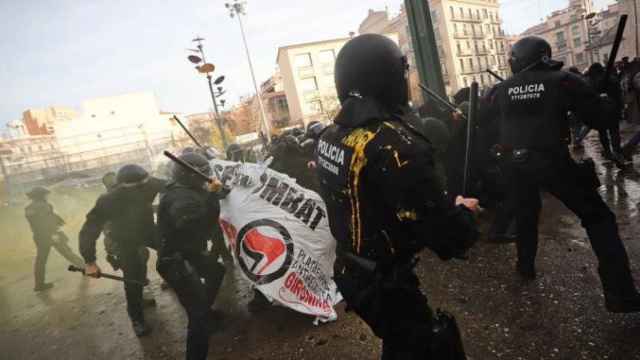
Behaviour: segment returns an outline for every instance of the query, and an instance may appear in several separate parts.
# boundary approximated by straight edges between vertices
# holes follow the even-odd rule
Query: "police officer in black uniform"
[[[144,168],[134,164],[129,164],[122,167],[117,173],[116,179],[117,185],[109,191],[98,198],[95,205],[87,215],[79,235],[80,251],[86,263],[85,274],[89,276],[99,277],[101,270],[96,263],[96,242],[107,223],[109,224],[110,236],[117,248],[118,264],[122,269],[124,278],[145,282],[147,277],[148,246],[156,242],[157,233],[152,206],[153,201],[157,194],[164,189],[165,181],[151,177]],[[147,335],[150,331],[144,320],[143,308],[145,304],[143,300],[143,286],[125,282],[124,287],[127,303],[127,310],[137,337]],[[155,301],[149,300],[147,305],[154,305]]]
[[[614,312],[627,312],[640,311],[640,296],[636,290],[630,271],[628,257],[619,236],[615,216],[603,201],[596,189],[599,183],[593,167],[573,162],[567,147],[568,131],[567,111],[571,111],[581,121],[593,128],[599,129],[602,110],[599,96],[583,79],[572,73],[561,71],[562,63],[551,60],[551,48],[545,40],[537,37],[526,37],[515,43],[511,51],[510,64],[514,75],[496,86],[489,99],[488,116],[496,121],[499,145],[510,160],[507,164],[511,192],[516,204],[516,214],[519,237],[517,243],[518,257],[517,272],[530,280],[536,277],[535,264],[538,236],[538,221],[541,208],[540,191],[544,189],[559,199],[580,218],[599,262],[599,272],[604,290],[607,310]]]
[[[33,238],[37,248],[37,253],[34,267],[35,279],[35,284],[34,291],[39,292],[52,288],[53,284],[45,282],[46,265],[50,251],[52,247],[57,250],[59,254],[73,264],[81,267],[83,263],[82,259],[72,251],[68,244],[68,238],[60,229],[65,223],[63,219],[55,212],[52,205],[47,201],[47,197],[50,191],[43,187],[36,187],[26,194],[32,201],[25,209],[25,215],[29,223],[33,234]]]
[[[460,255],[474,243],[477,233],[472,213],[464,204],[472,208],[477,207],[477,200],[457,198],[458,207],[447,200],[434,169],[433,146],[406,118],[413,116],[408,106],[407,60],[393,41],[381,35],[365,34],[350,40],[339,53],[335,67],[336,86],[342,107],[333,124],[324,131],[318,145],[317,169],[321,184],[321,193],[326,203],[331,230],[338,243],[335,267],[335,280],[349,308],[355,311],[383,341],[383,359],[463,359],[464,353],[455,322],[451,317],[445,327],[452,331],[442,340],[432,332],[434,322],[443,320],[432,313],[426,298],[419,289],[419,281],[413,270],[416,253],[427,246],[445,260]],[[457,356],[444,356],[442,347],[446,353],[456,352]]]
[[[219,201],[224,195],[221,182],[217,181],[207,184],[205,180],[175,164],[174,169],[173,182],[167,186],[167,191],[161,198],[158,214],[158,221],[162,242],[158,258],[157,269],[161,276],[174,290],[187,313],[188,321],[186,356],[187,360],[206,359],[208,351],[209,335],[213,328],[212,318],[214,314],[211,309],[223,279],[226,268],[217,262],[217,256],[212,256],[207,249],[207,242],[212,239],[214,226],[218,221],[220,209]],[[179,156],[182,160],[209,177],[211,169],[207,159],[195,152]]]

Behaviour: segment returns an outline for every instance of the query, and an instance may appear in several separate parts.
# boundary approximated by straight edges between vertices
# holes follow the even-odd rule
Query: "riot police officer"
[[[559,199],[580,218],[599,262],[599,272],[605,295],[607,310],[614,312],[627,312],[640,311],[640,296],[636,290],[630,271],[626,250],[619,236],[615,216],[602,199],[596,189],[599,181],[591,163],[577,164],[570,156],[567,145],[568,131],[567,111],[571,111],[581,121],[593,128],[599,129],[602,110],[599,96],[580,76],[559,70],[563,64],[551,59],[551,47],[545,40],[537,37],[526,37],[517,42],[512,49],[509,62],[514,76],[495,86],[489,100],[489,116],[495,119],[499,145],[509,159],[507,163],[511,195],[516,203],[516,216],[519,234],[517,244],[518,261],[517,272],[528,280],[536,277],[535,265],[538,237],[538,221],[541,208],[540,191],[544,189]]]
[[[187,313],[188,319],[186,359],[207,359],[209,335],[213,329],[212,318],[213,313],[211,309],[224,276],[225,268],[217,262],[217,256],[212,256],[207,249],[207,242],[212,239],[214,226],[218,219],[220,210],[219,199],[223,197],[222,186],[218,180],[206,185],[206,180],[186,170],[180,165],[174,164],[173,182],[168,185],[166,193],[161,197],[158,213],[158,223],[162,241],[157,262],[157,271],[175,292]],[[195,153],[190,153],[179,156],[182,160],[209,177],[211,170],[209,163],[203,156]]]
[[[157,234],[152,206],[153,201],[157,194],[164,189],[165,182],[159,179],[151,177],[144,168],[134,164],[124,165],[116,174],[116,186],[98,198],[95,205],[87,215],[79,235],[80,251],[86,263],[85,274],[89,276],[99,277],[101,270],[96,263],[96,243],[107,222],[111,240],[117,248],[118,265],[122,269],[124,278],[145,282],[147,277],[148,246],[155,243]],[[145,303],[143,299],[143,286],[125,282],[124,287],[127,303],[127,310],[137,337],[147,335],[150,331],[144,320],[143,307]],[[155,305],[154,301],[149,300],[147,305]]]
[[[456,359],[465,358],[459,335],[453,318],[434,315],[419,288],[419,281],[413,270],[416,253],[427,246],[445,260],[463,253],[473,243],[477,235],[475,222],[469,208],[477,207],[477,200],[458,198],[455,205],[447,200],[434,168],[432,144],[406,119],[413,115],[408,105],[407,62],[397,45],[391,40],[381,35],[365,34],[350,40],[339,53],[335,67],[336,86],[342,107],[334,122],[322,134],[317,147],[317,166],[322,196],[326,203],[332,233],[338,242],[335,281],[349,308],[355,311],[383,341],[382,359],[443,359],[442,348],[448,353],[456,352]],[[432,331],[434,323],[444,321],[452,332],[440,338]]]
[[[46,265],[51,248],[52,247],[57,250],[59,254],[73,264],[81,267],[83,263],[82,259],[72,251],[67,244],[68,238],[60,229],[65,223],[63,219],[55,212],[52,205],[47,201],[47,197],[50,191],[43,187],[36,187],[26,194],[32,201],[25,209],[25,215],[29,223],[33,234],[33,238],[37,248],[37,253],[34,267],[35,279],[35,284],[34,291],[38,292],[52,288],[53,284],[45,282],[45,275]]]

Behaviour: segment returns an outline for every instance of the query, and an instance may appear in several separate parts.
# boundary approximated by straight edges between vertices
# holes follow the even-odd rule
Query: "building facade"
[[[276,71],[276,73],[266,81],[262,83],[260,89],[261,97],[267,118],[267,120],[271,128],[283,128],[293,124],[290,117],[287,100],[282,77],[279,71]],[[253,97],[252,106],[252,110],[257,113],[260,111],[258,102],[256,97]]]
[[[444,83],[447,94],[452,95],[460,89],[469,86],[473,81],[477,81],[481,87],[488,87],[497,81],[486,72],[488,68],[506,78],[509,72],[505,54],[507,45],[499,14],[499,4],[497,0],[429,0],[431,14]],[[402,6],[398,15],[393,17],[389,16],[388,10],[380,11],[369,10],[368,15],[359,27],[360,33],[397,33],[399,46],[410,61],[409,81],[412,101],[418,106],[422,101],[422,94],[418,87],[419,75],[415,65],[415,58],[406,10]]]
[[[475,81],[482,88],[487,88],[498,81],[485,71],[490,69],[504,78],[508,77],[510,72],[507,60],[507,44],[500,14],[498,0],[430,0],[432,18],[438,50],[440,56],[447,93],[451,95]]]
[[[34,136],[43,135],[50,135],[55,133],[55,128],[58,124],[71,122],[78,114],[74,109],[67,107],[61,107],[53,106],[42,109],[28,109],[24,111],[22,121],[26,129],[28,135]]]
[[[305,125],[314,120],[327,121],[331,119],[331,115],[338,106],[334,80],[334,65],[337,54],[349,38],[340,38],[287,46],[278,48],[277,62],[282,78],[284,93],[287,101],[291,123],[304,123]]]
[[[621,12],[621,4],[614,4],[600,12],[594,12],[592,0],[571,0],[568,7],[554,12],[546,18],[544,22],[527,29],[520,37],[532,35],[539,36],[548,41],[552,47],[553,56],[556,60],[563,61],[567,67],[574,66],[583,71],[594,62],[603,62],[607,61]],[[627,29],[634,28],[630,20],[627,24]],[[625,55],[623,51],[618,53],[618,59]],[[626,35],[622,46],[629,41]]]
[[[640,16],[640,0],[619,0],[620,9],[620,13],[628,14],[628,21],[625,29],[624,38],[625,40],[622,45],[621,52],[622,57],[626,56],[632,59],[636,57],[640,57],[640,37],[639,35],[640,31],[638,19]]]

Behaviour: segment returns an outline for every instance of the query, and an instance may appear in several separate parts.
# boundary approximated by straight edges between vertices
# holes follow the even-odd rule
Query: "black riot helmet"
[[[318,140],[322,134],[326,127],[324,124],[318,121],[313,121],[308,124],[306,133],[306,137],[311,139]]]
[[[26,196],[30,199],[35,200],[42,200],[46,198],[46,197],[50,192],[49,190],[41,186],[37,186],[27,193],[26,192]]]
[[[521,39],[514,44],[511,50],[509,61],[511,69],[514,74],[525,71],[540,65],[546,66],[548,68],[554,70],[560,69],[564,63],[552,60],[552,50],[550,44],[542,38],[534,36],[529,36]]]
[[[393,111],[408,104],[408,84],[406,74],[408,67],[407,60],[395,42],[385,36],[377,34],[365,34],[356,37],[347,42],[338,54],[335,64],[335,82],[339,100],[344,105],[345,101],[351,97],[371,98],[389,111]]]
[[[226,150],[226,154],[227,160],[231,161],[235,161],[238,162],[243,160],[243,151],[240,145],[236,144],[237,143],[233,143],[228,146]]]
[[[139,185],[144,183],[148,180],[149,176],[148,172],[140,166],[135,164],[129,164],[125,165],[118,170],[116,177],[117,185],[125,187],[131,187]]]
[[[173,180],[177,183],[187,187],[196,188],[202,187],[206,181],[206,180],[186,169],[182,166],[176,163],[173,167]],[[208,160],[203,156],[195,152],[179,155],[179,159],[180,159],[194,168],[198,170],[203,174],[207,176],[211,176],[211,168]]]

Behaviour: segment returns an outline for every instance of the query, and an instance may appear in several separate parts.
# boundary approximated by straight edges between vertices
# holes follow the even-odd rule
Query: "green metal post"
[[[405,6],[409,23],[416,63],[421,82],[434,91],[443,97],[447,98],[434,32],[429,5],[427,0],[405,0]]]

